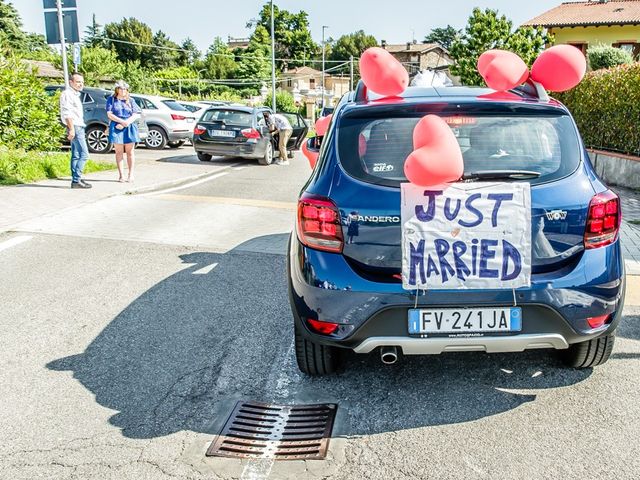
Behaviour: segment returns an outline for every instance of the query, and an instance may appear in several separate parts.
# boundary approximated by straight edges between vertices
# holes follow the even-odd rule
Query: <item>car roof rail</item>
[[[365,84],[362,79],[358,81],[354,94],[354,96],[353,100],[356,102],[364,102],[368,100],[368,90]]]
[[[539,83],[529,78],[524,84],[512,89],[518,92],[537,98],[543,102],[549,102],[550,99],[546,91],[543,86]]]

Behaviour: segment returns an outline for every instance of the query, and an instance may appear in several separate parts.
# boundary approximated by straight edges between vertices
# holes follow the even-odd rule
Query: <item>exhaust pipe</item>
[[[381,360],[384,364],[389,365],[395,364],[398,358],[397,348],[394,346],[382,346],[380,352]]]

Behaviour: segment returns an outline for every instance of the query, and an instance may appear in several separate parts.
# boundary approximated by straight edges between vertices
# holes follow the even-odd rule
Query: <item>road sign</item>
[[[79,43],[79,36],[77,11],[73,10],[63,12],[63,20],[65,41],[71,43]],[[55,11],[51,12],[45,12],[45,21],[47,44],[60,44],[59,26],[57,13]]]
[[[62,6],[63,9],[70,8],[77,8],[77,4],[76,0],[61,0]],[[44,9],[56,9],[57,7],[56,2],[57,4],[56,0],[43,0],[43,3]]]
[[[77,43],[76,42],[73,46],[73,62],[75,66],[76,71],[78,66],[79,65],[81,64],[81,44]]]

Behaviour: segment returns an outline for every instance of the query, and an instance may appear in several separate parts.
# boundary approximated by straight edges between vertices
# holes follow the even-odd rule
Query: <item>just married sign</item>
[[[525,182],[479,182],[450,184],[439,189],[421,187],[410,183],[402,184],[401,196],[402,246],[403,250],[402,273],[403,287],[408,290],[447,289],[508,289],[530,286],[531,266],[531,212],[530,185]]]

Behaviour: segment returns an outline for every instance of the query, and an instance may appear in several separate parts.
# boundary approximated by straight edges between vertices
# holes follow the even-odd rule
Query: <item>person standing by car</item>
[[[80,188],[87,189],[93,186],[81,179],[83,169],[88,157],[88,149],[85,136],[85,127],[83,106],[80,97],[80,93],[84,86],[84,80],[82,75],[74,72],[71,76],[69,82],[69,87],[63,91],[60,97],[60,116],[62,123],[67,127],[67,137],[71,144],[71,153],[70,166],[72,178],[71,188]]]
[[[271,117],[279,136],[278,145],[280,158],[275,163],[278,165],[288,165],[287,144],[293,132],[292,126],[288,120],[284,115],[275,113]]]
[[[109,141],[114,145],[116,157],[116,161],[119,174],[119,182],[124,182],[123,171],[123,158],[125,152],[127,156],[128,182],[134,182],[134,150],[135,146],[140,140],[137,124],[135,122],[141,117],[141,111],[134,99],[130,98],[129,93],[129,85],[121,79],[115,85],[114,94],[107,101],[106,106],[107,116],[111,121],[109,125]]]

